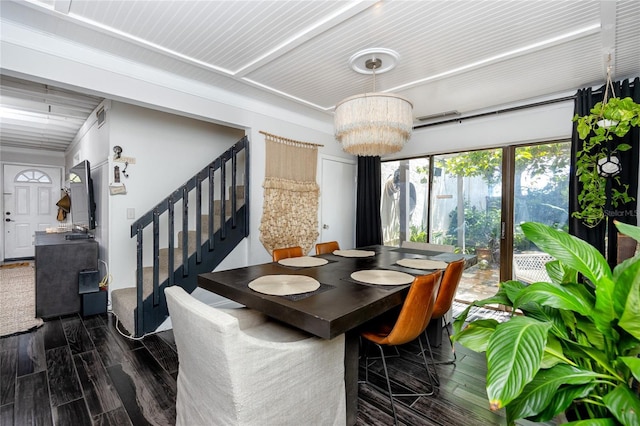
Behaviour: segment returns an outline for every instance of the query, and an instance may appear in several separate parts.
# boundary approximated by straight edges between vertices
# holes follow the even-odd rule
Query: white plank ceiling
[[[120,58],[244,95],[289,99],[293,108],[301,104],[326,113],[329,121],[336,103],[348,96],[373,90],[373,76],[358,74],[349,67],[349,58],[362,49],[383,48],[395,50],[400,58],[394,70],[376,76],[376,91],[392,91],[412,100],[417,125],[419,118],[457,109],[462,115],[574,92],[580,88],[604,84],[607,59],[610,55],[614,79],[640,76],[640,0],[497,1],[283,1],[137,1],[35,0],[27,2],[1,1],[1,21],[31,28]],[[3,118],[1,125],[2,144],[21,146],[32,145],[63,150],[68,142],[53,139],[54,132],[41,128],[30,134]],[[16,81],[2,77],[2,108],[21,108]],[[99,98],[78,98],[79,109],[95,107]],[[53,95],[42,101],[53,111],[58,109]]]

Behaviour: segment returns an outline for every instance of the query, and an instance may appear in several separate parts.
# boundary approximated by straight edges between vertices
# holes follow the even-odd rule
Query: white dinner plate
[[[415,277],[409,274],[401,272],[388,270],[360,270],[362,271],[357,271],[351,274],[351,278],[357,281],[371,284],[386,285],[403,285],[412,283]]]
[[[328,260],[322,258],[307,256],[302,256],[300,257],[295,257],[282,259],[278,261],[278,263],[285,266],[296,267],[311,267],[324,265],[328,263]]]
[[[249,288],[257,292],[270,295],[276,295],[280,296],[298,294],[304,293],[317,290],[320,286],[319,282],[313,278],[303,275],[266,275],[253,280],[248,284]]]

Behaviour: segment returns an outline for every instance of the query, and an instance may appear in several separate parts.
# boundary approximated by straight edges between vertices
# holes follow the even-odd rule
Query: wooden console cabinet
[[[64,238],[69,233],[54,233],[36,232],[35,241],[36,301],[36,316],[42,318],[48,318],[81,312],[82,299],[79,293],[79,272],[83,270],[98,270],[98,243],[93,239],[68,240]]]

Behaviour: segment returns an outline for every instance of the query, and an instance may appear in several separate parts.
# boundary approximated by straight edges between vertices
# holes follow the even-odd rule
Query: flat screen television
[[[86,160],[72,167],[69,172],[71,206],[70,209],[72,222],[74,231],[86,232],[95,228],[96,224],[95,217],[96,207],[94,197],[93,183],[90,172],[90,162]]]

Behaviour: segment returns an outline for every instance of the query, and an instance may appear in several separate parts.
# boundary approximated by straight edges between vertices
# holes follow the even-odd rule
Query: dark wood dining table
[[[347,424],[355,424],[357,412],[358,384],[358,331],[359,327],[390,309],[402,304],[410,285],[378,285],[362,283],[352,279],[351,274],[356,271],[377,269],[392,270],[417,275],[427,274],[433,271],[408,268],[395,264],[400,259],[427,259],[449,261],[465,258],[468,267],[476,263],[476,256],[378,245],[358,248],[358,250],[374,251],[375,255],[368,257],[345,257],[329,254],[315,256],[326,259],[329,263],[314,267],[296,267],[284,266],[276,262],[202,274],[198,276],[198,286],[263,313],[271,317],[325,339],[331,339],[342,334],[346,334],[345,363],[345,377],[347,412]],[[297,274],[312,277],[320,283],[320,288],[312,292],[287,296],[273,296],[257,292],[247,287],[250,282],[263,275]]]

